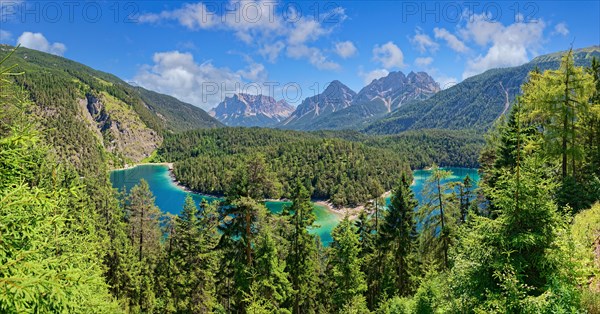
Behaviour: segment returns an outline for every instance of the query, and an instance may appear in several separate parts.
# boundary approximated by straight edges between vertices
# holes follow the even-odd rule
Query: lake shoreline
[[[183,191],[213,198],[223,198],[223,195],[210,194],[193,190],[186,186],[176,179],[174,172],[174,163],[163,162],[161,163],[141,163],[129,166],[129,165],[119,169],[115,169],[111,171],[128,170],[138,166],[151,165],[160,165],[168,167],[168,173],[171,183]],[[317,199],[311,199],[311,202],[326,209],[329,212],[333,214],[341,220],[347,213],[351,220],[355,220],[359,214],[365,207],[364,205],[360,205],[353,207],[335,207],[329,200]],[[266,199],[265,202],[271,201],[272,202],[288,202],[291,200],[285,199]],[[386,197],[390,195],[392,191],[386,191],[381,197]]]
[[[352,207],[337,207],[332,204],[330,200],[318,199],[311,199],[311,202],[316,205],[324,208],[329,212],[342,220],[347,214],[351,220],[355,220],[366,205],[360,205]],[[223,198],[225,195],[209,194],[193,190],[186,186],[176,179],[174,172],[174,163],[164,162],[160,163],[141,163],[133,165],[127,165],[123,168],[111,170],[114,171],[131,169],[138,166],[151,165],[160,165],[168,167],[168,173],[171,183],[183,191],[200,195],[212,198]],[[266,199],[265,202],[269,201],[274,202],[288,202],[291,200],[285,199]],[[392,195],[392,191],[387,191],[380,196],[384,199]],[[416,184],[414,177],[411,186]],[[427,168],[425,169],[414,169],[417,170],[428,170]],[[372,203],[373,199],[366,201]]]

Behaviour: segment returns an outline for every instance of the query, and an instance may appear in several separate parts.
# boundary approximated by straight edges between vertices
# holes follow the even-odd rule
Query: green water
[[[172,214],[178,214],[183,206],[185,198],[189,193],[198,204],[204,199],[208,201],[213,201],[218,198],[200,194],[188,192],[177,186],[171,179],[167,165],[142,165],[124,170],[115,170],[110,173],[110,177],[113,187],[120,189],[124,188],[128,191],[142,179],[147,181],[154,196],[156,205],[164,212],[168,212]],[[331,232],[342,217],[331,212],[325,207],[314,204],[316,218],[315,227],[311,228],[310,232],[319,235],[323,244],[328,245],[331,241]],[[415,170],[414,176],[415,181],[412,188],[420,202],[421,200],[421,193],[424,184],[429,175],[429,171],[425,170]],[[476,183],[479,179],[476,169],[454,168],[444,168],[453,171],[454,175],[448,181],[462,180],[468,174]],[[279,201],[269,201],[264,203],[272,213],[280,213],[285,205],[290,204],[289,202]]]

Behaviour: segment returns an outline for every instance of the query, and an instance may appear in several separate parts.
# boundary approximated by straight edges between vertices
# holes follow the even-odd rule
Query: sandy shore
[[[361,211],[365,209],[365,205],[361,205],[353,207],[336,207],[329,201],[325,201],[319,200],[321,201],[314,201],[315,204],[322,206],[328,209],[332,213],[342,218],[346,215],[348,215],[351,221],[357,219]],[[388,191],[381,195],[382,199],[388,197],[391,195],[391,191]],[[371,202],[374,200],[370,200],[367,202]]]
[[[140,163],[132,165],[128,165],[126,164],[123,168],[119,168],[113,169],[110,171],[125,170],[137,167],[137,166],[148,165],[163,165],[167,166],[172,172],[173,167],[173,163],[164,162],[162,163]]]

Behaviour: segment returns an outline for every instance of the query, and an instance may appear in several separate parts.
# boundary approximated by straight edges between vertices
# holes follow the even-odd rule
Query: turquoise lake
[[[156,205],[164,212],[168,212],[172,214],[177,214],[182,209],[186,195],[191,195],[194,200],[198,203],[204,199],[208,201],[216,200],[217,198],[196,193],[186,191],[174,183],[171,177],[167,166],[158,164],[154,165],[149,164],[147,165],[141,165],[127,169],[111,171],[110,176],[113,187],[120,189],[125,188],[127,192],[142,179],[147,181],[154,196]],[[315,223],[318,227],[312,228],[309,232],[319,235],[324,245],[328,245],[331,241],[331,232],[342,217],[338,214],[331,212],[325,207],[314,204],[315,212],[317,219]],[[418,200],[421,201],[421,194],[425,182],[430,175],[430,171],[426,170],[417,170],[413,171],[414,181],[412,188]],[[467,174],[477,183],[479,179],[477,169],[457,168],[443,168],[454,173],[447,181],[462,181]],[[272,213],[280,213],[285,205],[289,204],[289,202],[279,201],[269,201],[264,204]]]

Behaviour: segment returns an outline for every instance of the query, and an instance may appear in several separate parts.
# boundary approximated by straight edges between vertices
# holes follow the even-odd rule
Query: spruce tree
[[[133,187],[130,191],[127,206],[129,229],[129,233],[131,244],[134,248],[140,273],[137,279],[136,299],[137,305],[141,311],[152,311],[155,305],[155,281],[154,272],[162,252],[160,222],[161,214],[159,209],[154,205],[154,197],[147,182],[142,179],[139,184]]]
[[[315,236],[308,233],[308,229],[312,226],[316,218],[313,212],[313,206],[310,201],[310,194],[303,184],[297,180],[295,192],[292,198],[292,205],[286,211],[290,213],[291,233],[289,236],[290,247],[290,251],[287,257],[287,271],[289,274],[293,290],[293,313],[305,313],[317,307],[318,280],[317,271],[317,248],[315,245]]]
[[[380,243],[382,251],[386,252],[386,262],[385,267],[387,276],[390,280],[389,284],[383,287],[383,291],[389,296],[397,295],[402,296],[408,296],[414,289],[412,277],[415,270],[414,250],[417,237],[414,213],[418,205],[413,192],[410,187],[411,183],[408,180],[407,175],[403,173],[398,183],[392,192],[391,200],[381,228]]]
[[[332,246],[332,254],[330,262],[332,265],[332,274],[335,287],[333,298],[335,306],[340,309],[353,301],[358,296],[365,292],[367,288],[364,275],[361,271],[361,267],[362,261],[359,257],[360,253],[360,243],[356,228],[346,215],[337,227],[332,232],[333,241]]]

